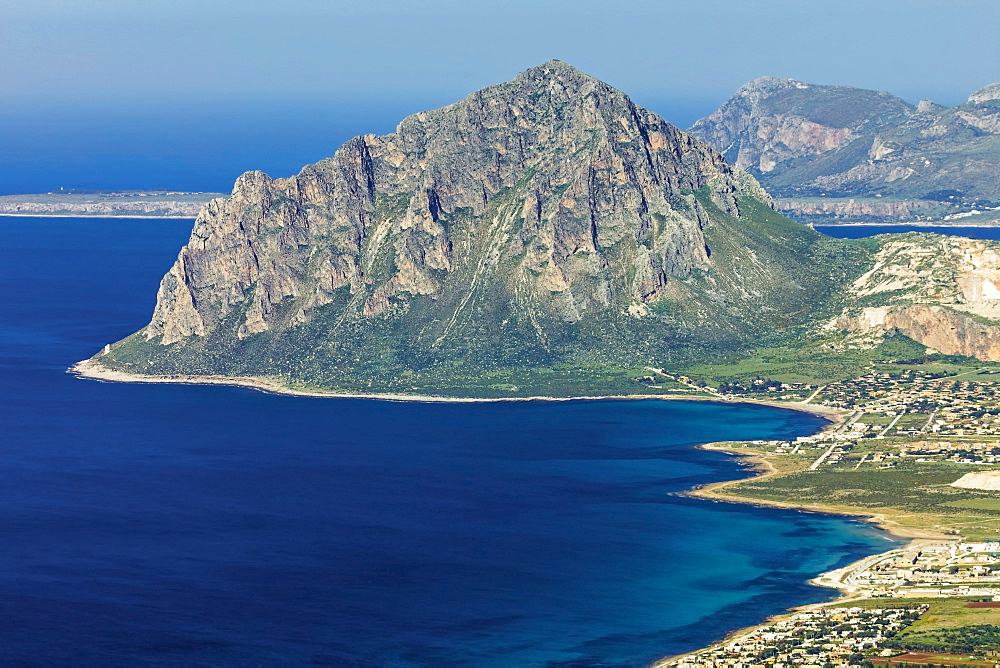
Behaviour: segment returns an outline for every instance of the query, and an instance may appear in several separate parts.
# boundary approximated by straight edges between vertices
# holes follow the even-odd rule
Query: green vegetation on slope
[[[634,381],[645,365],[675,369],[688,368],[706,378],[738,376],[725,365],[750,366],[761,360],[755,372],[772,371],[761,358],[784,355],[803,374],[850,374],[873,357],[871,352],[839,360],[832,350],[822,355],[824,343],[810,340],[810,325],[817,316],[836,311],[835,295],[840,285],[853,278],[870,254],[870,243],[831,239],[793,223],[755,200],[744,198],[740,203],[742,218],[731,217],[714,205],[707,189],[697,194],[712,223],[705,231],[712,249],[711,266],[687,278],[673,278],[663,298],[650,304],[650,315],[638,318],[627,313],[627,304],[615,302],[599,313],[568,323],[528,309],[507,277],[518,275],[517,257],[505,257],[491,280],[480,280],[470,292],[478,265],[455,266],[438,295],[397,295],[392,310],[372,317],[361,315],[357,301],[344,287],[333,303],[312,310],[308,322],[240,338],[234,334],[244,312],[237,308],[215,332],[166,346],[137,334],[116,345],[111,353],[100,358],[104,365],[134,373],[273,377],[294,387],[314,387],[356,392],[396,392],[484,397],[547,395],[661,394],[680,389],[668,382],[654,387]],[[455,243],[489,243],[476,235],[484,216],[454,215],[447,221]],[[486,215],[493,216],[523,209],[524,201],[515,188],[496,199]],[[295,312],[292,300],[286,300],[272,318],[278,322]],[[400,215],[392,203],[385,199],[382,216]],[[752,352],[762,341],[772,346],[761,352]],[[470,258],[488,252],[475,247]],[[714,373],[712,363],[725,371]]]

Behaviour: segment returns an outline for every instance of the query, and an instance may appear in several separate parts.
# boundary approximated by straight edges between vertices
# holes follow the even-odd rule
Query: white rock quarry
[[[951,486],[970,489],[991,490],[1000,490],[1000,471],[985,471],[966,474],[956,481],[950,484]]]
[[[883,304],[846,311],[827,325],[828,329],[867,332],[896,330],[918,342],[947,354],[966,355],[993,361],[1000,359],[1000,250],[994,242],[927,234],[910,234],[884,244],[877,254],[873,266],[850,286],[849,292],[860,300],[878,296]]]

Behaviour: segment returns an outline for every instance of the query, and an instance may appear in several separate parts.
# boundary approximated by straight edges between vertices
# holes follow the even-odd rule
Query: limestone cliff
[[[723,152],[735,165],[765,178],[770,183],[791,169],[814,163],[826,155],[864,140],[888,124],[911,113],[913,109],[906,102],[887,93],[856,89],[845,86],[819,86],[788,79],[761,77],[744,85],[713,114],[696,122],[690,132]]]
[[[274,180],[259,171],[241,176],[229,198],[215,201],[199,215],[190,242],[161,286],[156,312],[144,335],[165,345],[214,329],[239,308],[239,337],[306,321],[314,308],[330,303],[338,290],[346,288],[367,317],[389,311],[399,295],[442,295],[451,276],[464,275],[463,291],[481,281],[508,280],[530,311],[539,310],[571,322],[616,300],[647,302],[657,299],[671,276],[685,276],[707,263],[704,210],[692,193],[709,185],[716,206],[738,216],[737,196],[767,197],[748,180],[740,180],[720,155],[628,100],[622,93],[562,63],[552,62],[525,72],[512,82],[484,89],[457,104],[406,118],[392,135],[356,137],[328,160],[308,167],[295,177]],[[294,313],[279,316],[278,304],[294,299]],[[472,229],[459,229],[459,219],[477,219]],[[495,275],[501,263],[513,264],[502,278]]]
[[[853,282],[848,291],[857,307],[847,310],[830,324],[830,328],[858,331],[896,331],[941,353],[970,356],[985,360],[1000,361],[1000,246],[993,242],[954,237],[914,233],[884,238],[871,268]]]

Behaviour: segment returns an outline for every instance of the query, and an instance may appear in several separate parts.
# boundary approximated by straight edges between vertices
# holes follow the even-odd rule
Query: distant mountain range
[[[675,370],[711,360],[739,360],[762,346],[783,346],[788,350],[879,349],[887,334],[900,333],[943,352],[1000,359],[996,249],[988,243],[911,234],[904,243],[832,239],[778,215],[758,182],[715,150],[635,104],[625,94],[559,61],[551,61],[446,107],[406,117],[392,135],[361,135],[295,176],[276,180],[259,171],[241,175],[229,197],[213,200],[199,214],[189,241],[161,283],[150,325],[97,355],[91,364],[134,375],[256,377],[300,389],[479,396],[628,393],[639,389],[629,376],[646,364]],[[906,105],[886,95],[871,94],[888,120],[906,112]],[[860,115],[832,116],[823,127],[865,126]],[[738,164],[752,154],[731,148]],[[843,131],[829,145],[849,140]],[[912,355],[925,352],[911,341]]]
[[[743,86],[713,114],[696,122],[688,131],[724,154],[731,163],[750,172],[779,201],[780,209],[810,219],[897,220],[936,219],[952,214],[1000,206],[1000,84],[992,84],[970,95],[965,103],[949,109],[925,99],[915,106],[889,93],[842,86],[817,85],[764,76]]]

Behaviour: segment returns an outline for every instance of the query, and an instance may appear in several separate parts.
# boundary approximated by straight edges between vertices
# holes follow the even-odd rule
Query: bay
[[[441,404],[286,397],[229,387],[111,384],[79,380],[64,369],[144,325],[152,310],[157,284],[189,232],[191,221],[84,220],[0,218],[0,504],[0,663],[95,665],[390,665],[394,666],[643,665],[663,655],[687,651],[793,605],[830,598],[835,593],[806,585],[808,577],[891,546],[885,535],[860,522],[814,514],[708,502],[676,495],[694,485],[742,476],[739,465],[719,454],[694,448],[698,442],[742,438],[788,438],[817,431],[824,422],[813,415],[752,405],[625,400],[464,404]]]

